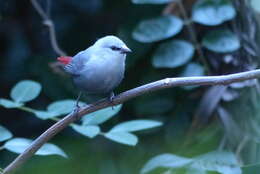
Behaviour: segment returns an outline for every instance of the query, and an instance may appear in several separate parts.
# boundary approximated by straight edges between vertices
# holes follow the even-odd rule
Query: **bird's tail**
[[[57,60],[61,63],[66,65],[70,63],[72,59],[72,57],[66,56],[60,56],[62,57],[58,57]]]

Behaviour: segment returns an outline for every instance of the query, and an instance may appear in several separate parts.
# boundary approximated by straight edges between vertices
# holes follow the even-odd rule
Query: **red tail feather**
[[[65,64],[65,65],[70,63],[72,59],[72,57],[66,56],[60,56],[62,57],[58,57],[57,59],[60,63]]]

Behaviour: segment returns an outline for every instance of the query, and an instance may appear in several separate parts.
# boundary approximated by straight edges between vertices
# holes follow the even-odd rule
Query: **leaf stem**
[[[204,65],[207,72],[210,73],[209,65],[204,55],[203,51],[201,47],[201,45],[198,40],[196,34],[195,28],[193,22],[188,16],[185,8],[183,4],[182,0],[177,0],[178,6],[179,4],[180,12],[181,12],[183,17],[188,30],[192,41],[196,50],[197,50],[199,57],[201,61]]]

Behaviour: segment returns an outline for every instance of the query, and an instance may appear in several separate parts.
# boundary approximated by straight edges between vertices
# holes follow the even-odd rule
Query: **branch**
[[[85,115],[107,107],[112,106],[123,103],[131,99],[141,95],[163,89],[175,87],[179,86],[200,85],[227,85],[232,83],[237,82],[253,79],[260,78],[260,69],[239,73],[227,75],[215,76],[190,77],[174,78],[168,78],[150,83],[130,90],[124,92],[120,94],[114,98],[113,103],[108,100],[104,99],[92,104],[86,106],[82,108],[76,113],[71,113],[66,116],[61,120],[56,123],[47,130],[42,134],[21,154],[10,164],[4,169],[3,174],[8,174],[13,173],[15,169],[19,167],[32,157],[35,152],[43,145],[58,133],[68,126],[70,124]]]
[[[60,56],[65,56],[66,54],[59,46],[56,38],[55,27],[52,20],[50,18],[47,13],[46,14],[40,5],[37,1],[38,0],[31,0],[31,2],[36,11],[38,12],[41,17],[43,21],[43,24],[47,26],[49,30],[49,35],[51,43],[51,45],[54,51]],[[48,6],[49,4],[47,0]],[[49,6],[48,7],[49,9]]]

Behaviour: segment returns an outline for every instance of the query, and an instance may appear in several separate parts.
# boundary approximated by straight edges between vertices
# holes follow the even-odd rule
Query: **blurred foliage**
[[[183,87],[165,90],[139,97],[115,108],[115,110],[109,108],[97,112],[72,125],[53,140],[69,156],[68,160],[52,157],[35,157],[17,173],[120,173],[138,173],[153,160],[167,153],[167,162],[163,162],[164,158],[154,163],[159,169],[151,172],[202,174],[213,171],[226,174],[233,173],[252,174],[259,170],[259,153],[259,83],[255,79],[226,86],[203,87]],[[259,61],[259,14],[252,9],[259,10],[259,3],[255,0],[139,0],[116,0],[112,1],[104,0],[72,1],[68,0],[56,1],[38,0],[40,4],[53,21],[59,46],[69,55],[73,55],[91,45],[97,38],[111,34],[119,36],[134,52],[127,57],[127,72],[124,80],[118,89],[117,93],[137,86],[167,77],[217,75],[257,69]],[[41,18],[28,0],[0,0],[0,53],[1,105],[9,109],[0,108],[1,115],[0,120],[0,141],[4,143],[0,144],[0,167],[4,167],[14,159],[15,155],[3,150],[8,142],[16,139],[12,137],[24,137],[27,139],[18,139],[23,145],[36,137],[65,114],[72,111],[75,96],[78,92],[73,86],[70,80],[55,63],[56,54],[50,43],[49,33]],[[159,126],[161,122],[165,123],[158,129],[147,130],[137,134],[141,137],[137,146],[131,147],[105,141],[101,136],[123,144],[133,145],[137,144],[137,136],[131,133],[136,130]],[[35,81],[21,81],[10,91],[15,84],[23,79],[31,79]],[[83,136],[96,139],[87,140]],[[161,170],[160,166],[167,170]]]

